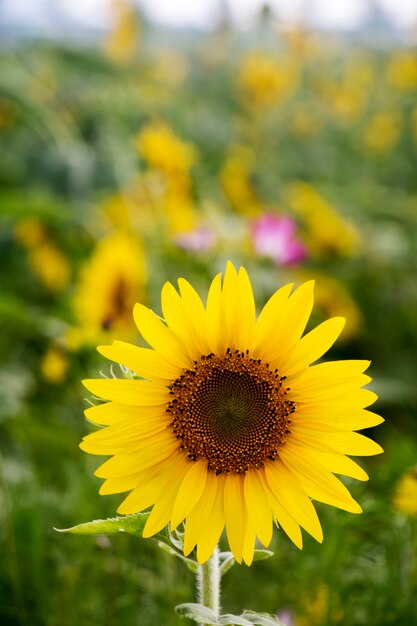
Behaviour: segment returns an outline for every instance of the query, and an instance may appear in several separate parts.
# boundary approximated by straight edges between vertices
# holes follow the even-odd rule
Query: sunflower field
[[[94,430],[82,414],[95,401],[80,380],[123,375],[120,369],[95,350],[116,340],[146,346],[131,315],[136,302],[162,315],[160,295],[163,285],[184,276],[204,299],[215,275],[224,271],[228,260],[249,272],[258,312],[281,285],[315,280],[314,307],[307,331],[331,317],[346,317],[345,329],[326,359],[371,360],[369,388],[380,396],[373,408],[386,422],[364,434],[382,446],[385,453],[358,461],[370,480],[341,479],[364,511],[358,516],[315,501],[324,536],[322,545],[304,532],[302,551],[279,528],[274,531],[269,558],[233,567],[223,580],[222,605],[227,614],[247,609],[277,615],[285,626],[417,626],[417,114],[417,47],[400,39],[315,33],[302,28],[282,29],[266,11],[251,31],[240,33],[224,23],[211,33],[175,32],[151,26],[126,3],[118,3],[111,32],[101,41],[70,43],[27,41],[0,48],[0,623],[5,626],[170,625],[192,623],[175,613],[173,606],[194,601],[193,576],[184,563],[159,548],[155,539],[97,535],[84,537],[55,532],[83,522],[115,516],[123,498],[119,493],[99,496],[101,481],[94,474],[101,460],[80,450],[80,440]]]

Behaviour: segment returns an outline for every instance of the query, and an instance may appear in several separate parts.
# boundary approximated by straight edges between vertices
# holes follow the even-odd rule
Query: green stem
[[[217,618],[219,614],[220,608],[220,579],[219,554],[218,548],[216,547],[212,555],[208,561],[202,565],[199,565],[198,574],[197,573],[198,584],[199,602],[203,605],[213,610]],[[199,626],[205,626],[203,623]]]

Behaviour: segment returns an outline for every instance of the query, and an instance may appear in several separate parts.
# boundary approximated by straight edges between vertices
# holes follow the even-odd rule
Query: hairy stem
[[[220,581],[219,552],[217,546],[212,555],[208,561],[202,565],[199,566],[197,577],[198,583],[198,588],[199,602],[203,605],[214,611],[216,618],[219,614],[220,606]],[[201,626],[205,626],[203,623]]]

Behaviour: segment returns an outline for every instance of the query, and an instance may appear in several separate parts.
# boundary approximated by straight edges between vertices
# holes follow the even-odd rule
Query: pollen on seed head
[[[281,377],[277,370],[272,371],[267,363],[251,357],[249,352],[231,351],[229,347],[223,357],[213,354],[203,355],[199,361],[194,361],[194,369],[183,370],[183,374],[172,383],[170,390],[172,398],[167,408],[172,420],[170,425],[179,442],[180,449],[186,452],[189,460],[208,459],[208,468],[217,474],[234,472],[240,474],[247,472],[249,468],[261,469],[267,461],[274,460],[279,456],[279,450],[290,432],[291,416],[295,409],[295,403],[286,399],[287,389],[283,384],[285,377]]]

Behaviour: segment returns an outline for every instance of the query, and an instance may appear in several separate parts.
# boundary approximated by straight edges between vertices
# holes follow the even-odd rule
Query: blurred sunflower
[[[401,91],[405,91],[412,90],[417,88],[417,56],[414,51],[404,51],[394,53],[388,63],[387,70],[387,79],[391,86]]]
[[[220,182],[224,192],[228,200],[235,210],[244,215],[252,217],[262,212],[262,206],[258,198],[253,180],[253,171],[256,155],[252,149],[244,146],[234,146],[231,150],[224,163],[220,172]]]
[[[397,142],[402,129],[402,122],[401,118],[397,112],[389,111],[382,111],[374,114],[363,131],[363,144],[367,151],[376,154],[387,154],[393,149]]]
[[[160,170],[169,175],[187,174],[196,161],[197,156],[197,152],[195,148],[192,144],[181,141],[167,124],[160,122],[152,122],[145,126],[133,139],[134,145],[138,152],[147,162],[152,167]]]
[[[359,231],[353,224],[339,214],[335,208],[310,184],[300,181],[294,181],[288,185],[286,192],[289,205],[296,215],[300,217],[306,229],[305,241],[310,252],[313,257],[323,258],[333,255],[350,256],[355,254],[360,247],[361,240]]]
[[[104,43],[104,50],[109,59],[117,63],[123,64],[127,64],[134,58],[137,51],[141,28],[140,19],[132,3],[126,0],[112,0],[111,5],[111,11],[113,24],[111,30]]]
[[[398,482],[396,486],[393,498],[393,504],[395,508],[407,514],[417,516],[417,466],[416,466],[403,475]]]
[[[17,223],[14,230],[15,237],[28,251],[28,257],[30,266],[32,270],[46,288],[52,292],[57,294],[63,291],[68,286],[70,279],[70,265],[68,259],[61,250],[55,243],[48,232],[44,224],[36,218],[24,218]]]
[[[135,334],[135,329],[131,319],[131,312],[135,302],[143,299],[146,281],[146,275],[144,254],[139,241],[128,234],[122,233],[115,233],[97,244],[95,251],[82,270],[74,297],[74,309],[78,324],[78,339],[73,339],[76,343],[80,341],[87,343],[102,341],[115,336],[119,336],[125,339],[131,339]],[[68,342],[73,343],[71,336]]]
[[[260,50],[254,50],[247,54],[238,73],[238,86],[242,94],[243,99],[255,108],[260,107],[262,108],[280,104],[286,98],[295,90],[298,85],[299,77],[299,72],[297,64],[288,57],[277,58]]]
[[[51,345],[43,357],[40,364],[40,369],[42,376],[48,383],[55,384],[61,384],[66,378],[68,370],[68,360],[64,351],[59,345]]]
[[[172,530],[185,520],[184,552],[187,556],[197,545],[197,560],[202,563],[210,557],[225,527],[228,541],[237,562],[252,563],[256,535],[265,546],[270,544],[275,520],[299,548],[303,547],[300,526],[321,543],[322,529],[311,498],[357,514],[362,510],[335,473],[367,480],[364,470],[345,455],[374,455],[383,451],[377,443],[353,431],[382,423],[382,418],[366,409],[378,396],[362,387],[372,379],[363,374],[369,361],[339,361],[310,366],[328,350],[343,329],[344,318],[332,318],[302,337],[313,306],[313,281],[304,283],[291,294],[292,284],[283,287],[273,294],[257,319],[252,287],[244,268],[238,271],[228,262],[222,285],[220,273],[212,282],[205,307],[190,283],[179,278],[179,294],[169,282],[162,288],[162,309],[165,321],[140,303],[134,309],[135,323],[151,348],[139,347],[118,341],[98,349],[105,356],[128,367],[145,380],[100,379],[83,381],[89,391],[109,401],[86,410],[87,419],[107,427],[85,437],[80,447],[91,454],[112,455],[95,473],[106,480],[99,491],[104,494],[132,491],[117,510],[124,515],[153,507],[142,535],[149,538],[169,523]]]

